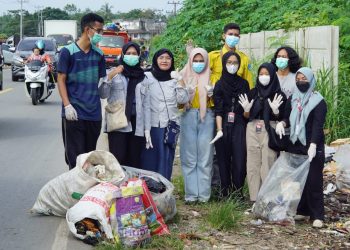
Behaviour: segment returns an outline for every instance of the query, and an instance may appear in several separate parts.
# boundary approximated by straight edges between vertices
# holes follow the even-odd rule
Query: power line
[[[180,5],[182,3],[179,1],[175,2],[177,1],[171,1],[173,2],[168,1],[168,5],[169,4],[175,5],[174,6],[173,14],[176,16],[177,10],[177,5]]]

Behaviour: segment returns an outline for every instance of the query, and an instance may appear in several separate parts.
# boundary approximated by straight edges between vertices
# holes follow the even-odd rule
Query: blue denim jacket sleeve
[[[189,102],[189,94],[187,89],[178,83],[176,85],[176,95],[177,103],[180,104],[187,104],[185,103]]]
[[[142,102],[143,111],[144,115],[144,126],[145,130],[149,130],[150,132],[151,126],[151,107],[150,90],[149,86],[150,84],[147,78],[146,82],[145,80],[142,87],[144,94],[142,94],[143,99]],[[140,92],[142,93],[142,91]]]

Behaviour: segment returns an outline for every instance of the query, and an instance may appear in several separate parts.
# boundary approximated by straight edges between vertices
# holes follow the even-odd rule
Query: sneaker
[[[294,218],[295,221],[302,221],[309,220],[310,217],[308,216],[300,215],[296,215]]]
[[[197,204],[197,200],[185,200],[185,205],[193,205]]]
[[[318,219],[317,219],[313,221],[312,227],[317,228],[322,228],[323,226],[323,221]]]

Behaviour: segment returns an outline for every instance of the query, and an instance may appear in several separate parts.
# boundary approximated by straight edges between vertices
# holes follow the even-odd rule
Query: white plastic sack
[[[258,194],[258,196],[253,208],[253,212],[256,217],[275,222],[286,222],[294,224],[294,218],[305,185],[310,165],[307,155],[299,155],[286,152],[281,152],[280,157],[276,160],[271,169]]]
[[[93,151],[88,153],[79,155],[77,158],[77,162],[76,167],[68,172],[64,173],[50,181],[40,190],[38,197],[31,211],[33,213],[43,214],[48,215],[65,216],[68,209],[78,202],[78,200],[72,197],[73,193],[83,194],[90,188],[98,183],[105,181],[111,182],[113,184],[117,185],[122,182],[125,177],[125,174],[116,158],[110,153],[106,151]]]
[[[89,189],[84,195],[79,202],[67,211],[66,218],[70,231],[78,238],[83,240],[89,235],[78,234],[76,228],[74,224],[86,218],[90,218],[99,222],[101,227],[101,231],[105,233],[107,238],[112,239],[113,237],[111,225],[109,223],[110,209],[113,199],[117,197],[119,188],[113,184],[107,183],[101,183]]]
[[[164,193],[155,193],[151,192],[152,197],[157,207],[165,222],[172,219],[176,215],[177,211],[176,206],[176,200],[173,194],[174,190],[174,187],[172,183],[160,174],[152,171],[143,170],[135,168],[130,167],[122,166],[127,176],[126,180],[127,179],[135,177],[139,178],[143,176],[149,177],[155,180],[164,184],[166,189]]]
[[[346,144],[341,146],[340,146],[333,158],[334,158],[337,163],[336,182],[337,187],[339,190],[346,189],[350,190],[350,144]]]

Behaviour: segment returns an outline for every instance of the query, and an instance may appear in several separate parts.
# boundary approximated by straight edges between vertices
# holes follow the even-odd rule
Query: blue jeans
[[[181,120],[180,145],[180,156],[182,169],[185,185],[185,201],[200,201],[205,202],[209,200],[211,192],[212,162],[213,160],[213,145],[209,144],[214,135],[214,114],[212,110],[207,111],[204,122],[200,121],[199,109],[191,109],[183,113]]]

